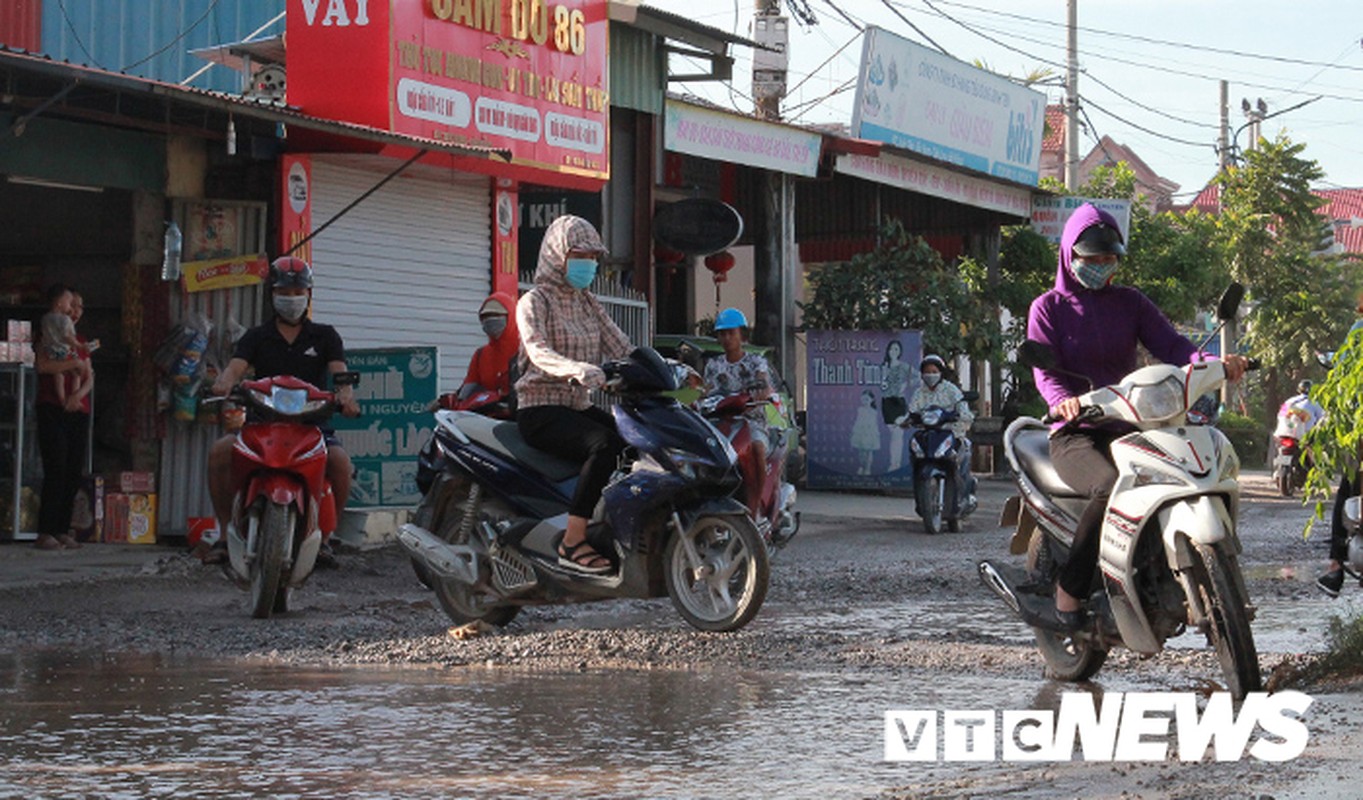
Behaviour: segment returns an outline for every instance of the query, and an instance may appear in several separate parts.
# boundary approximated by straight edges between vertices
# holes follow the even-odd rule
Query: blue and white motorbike
[[[759,611],[770,583],[767,547],[744,506],[731,496],[741,483],[732,446],[708,421],[673,397],[682,367],[670,364],[650,348],[637,348],[627,359],[603,365],[611,391],[621,399],[612,409],[619,431],[629,447],[598,505],[587,534],[595,549],[612,559],[614,571],[594,576],[561,565],[556,551],[581,465],[534,449],[523,441],[516,425],[469,412],[437,410],[434,434],[420,455],[418,483],[424,495],[413,520],[399,532],[399,541],[432,578],[432,587],[444,611],[459,625],[478,621],[506,626],[524,606],[625,598],[669,597],[684,619],[702,631],[732,631],[745,626]]]

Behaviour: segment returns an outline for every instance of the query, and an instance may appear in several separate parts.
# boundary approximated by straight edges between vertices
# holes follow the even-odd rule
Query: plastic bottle
[[[167,224],[164,241],[164,252],[161,276],[162,281],[175,281],[181,278],[181,261],[183,237],[177,224],[172,221]]]

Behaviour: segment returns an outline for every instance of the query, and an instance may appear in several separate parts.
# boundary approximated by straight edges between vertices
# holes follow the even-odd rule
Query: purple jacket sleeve
[[[1048,304],[1049,292],[1037,298],[1030,308],[1027,329],[1027,338],[1049,346],[1055,351],[1058,339],[1048,314]],[[1034,366],[1033,375],[1035,384],[1047,407],[1051,408],[1063,400],[1074,395],[1066,385],[1062,377],[1053,372]]]
[[[1177,332],[1167,318],[1151,300],[1143,294],[1139,294],[1139,318],[1138,337],[1147,350],[1157,359],[1163,363],[1182,366],[1195,361],[1209,360],[1211,356],[1201,353],[1193,343]]]

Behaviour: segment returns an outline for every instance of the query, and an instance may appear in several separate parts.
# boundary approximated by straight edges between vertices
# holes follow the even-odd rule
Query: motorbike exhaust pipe
[[[987,561],[983,561],[978,564],[978,570],[982,583],[993,591],[1016,613],[1021,613],[1021,603],[1010,584],[1001,572],[999,568]]]
[[[457,545],[446,542],[424,528],[408,522],[401,526],[398,532],[398,541],[411,556],[440,578],[452,579],[471,586],[477,584],[479,572],[478,560],[480,555],[466,545]]]

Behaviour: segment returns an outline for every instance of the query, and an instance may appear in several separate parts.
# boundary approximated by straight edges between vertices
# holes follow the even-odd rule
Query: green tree
[[[1353,318],[1354,297],[1359,286],[1359,271],[1354,260],[1319,254],[1323,224],[1317,210],[1324,201],[1310,191],[1310,185],[1324,176],[1318,164],[1302,155],[1305,146],[1280,134],[1274,141],[1261,140],[1261,148],[1247,153],[1246,165],[1221,174],[1222,210],[1217,224],[1235,278],[1246,284],[1253,307],[1244,344],[1265,365],[1262,416],[1272,420],[1277,407],[1299,377],[1309,374],[1315,350],[1327,350],[1342,339]]]
[[[981,270],[974,262],[966,262],[961,270],[944,263],[939,253],[922,238],[908,233],[899,220],[887,220],[881,231],[881,244],[872,252],[855,256],[850,262],[826,266],[810,276],[809,300],[800,304],[806,329],[882,330],[921,329],[926,350],[943,354],[964,354],[976,361],[995,357],[1000,348],[999,321],[992,304],[973,282]]]

